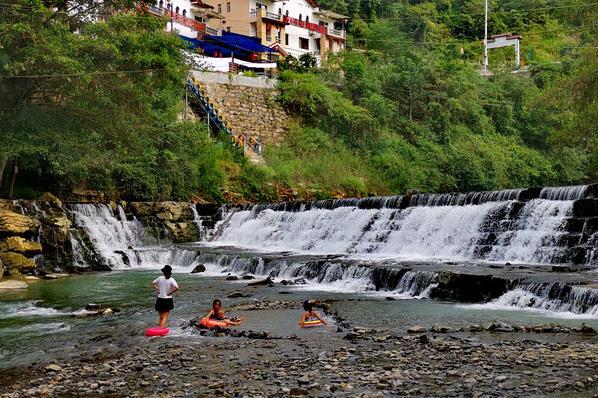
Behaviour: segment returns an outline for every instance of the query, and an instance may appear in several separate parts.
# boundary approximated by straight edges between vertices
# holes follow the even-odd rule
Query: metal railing
[[[328,27],[328,34],[333,36],[345,38],[345,31],[343,30],[339,30]]]
[[[192,79],[188,79],[186,87],[189,92],[202,109],[206,116],[210,125],[214,126],[219,131],[223,131],[230,135],[231,140],[234,145],[245,152],[247,148],[252,148],[255,153],[260,155],[262,151],[262,146],[259,140],[246,132],[244,133],[235,134],[229,122],[227,122],[221,112],[219,112],[207,96],[205,91],[194,78]]]
[[[208,26],[206,26],[206,33],[210,35],[218,35],[219,31],[216,29],[212,28]]]

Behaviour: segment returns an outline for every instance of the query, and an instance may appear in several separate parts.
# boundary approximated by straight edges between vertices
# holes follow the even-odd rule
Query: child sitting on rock
[[[243,318],[239,318],[235,317],[230,319],[226,317],[222,309],[221,300],[215,299],[213,302],[213,306],[212,308],[206,317],[209,319],[218,321],[226,323],[229,326],[237,326],[241,324],[244,320]]]

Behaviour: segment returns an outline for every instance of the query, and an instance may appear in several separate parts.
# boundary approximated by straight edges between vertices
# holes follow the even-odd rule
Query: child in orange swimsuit
[[[241,324],[245,320],[242,318],[234,318],[230,319],[226,318],[224,312],[221,307],[221,300],[215,299],[213,302],[213,306],[207,316],[208,319],[216,320],[225,323],[229,326],[237,326]]]

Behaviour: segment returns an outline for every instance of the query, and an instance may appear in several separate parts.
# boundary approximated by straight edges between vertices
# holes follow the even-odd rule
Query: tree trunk
[[[9,199],[12,199],[13,197],[14,186],[18,172],[19,172],[18,163],[18,158],[15,157],[13,163],[13,170],[9,191]]]
[[[2,191],[3,178],[4,172],[7,162],[7,157],[4,155],[0,155],[0,195]]]

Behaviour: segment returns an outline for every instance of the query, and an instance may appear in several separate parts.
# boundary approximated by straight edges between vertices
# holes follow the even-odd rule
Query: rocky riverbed
[[[337,325],[326,329],[314,329],[308,333],[281,335],[258,333],[244,333],[239,338],[211,332],[204,336],[194,333],[188,338],[145,338],[141,332],[131,332],[125,348],[118,334],[91,335],[89,345],[79,347],[80,354],[76,357],[0,371],[0,397],[71,396],[156,397],[177,396],[274,397],[299,396],[330,397],[389,397],[398,396],[453,397],[461,396],[482,397],[558,396],[598,397],[598,338],[592,333],[565,333],[561,339],[548,341],[539,338],[541,333],[524,333],[522,338],[512,339],[513,333],[501,333],[490,330],[474,332],[431,331],[433,326],[415,334],[381,328],[371,329],[352,325],[346,330]],[[246,306],[256,314],[271,306]],[[285,308],[285,302],[275,302],[273,308]],[[335,311],[329,304],[325,311],[335,316]]]

